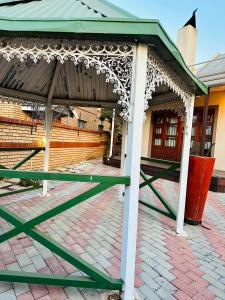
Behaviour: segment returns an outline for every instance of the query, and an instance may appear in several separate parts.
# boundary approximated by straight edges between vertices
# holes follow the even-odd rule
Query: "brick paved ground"
[[[185,238],[177,236],[174,232],[174,221],[142,207],[139,211],[139,225],[136,274],[136,287],[141,299],[163,299],[167,300],[174,299],[188,300],[225,299],[225,194],[217,194],[210,192],[203,224],[211,230],[200,227],[184,226],[189,236]],[[122,217],[123,215],[123,204],[118,201],[118,188],[115,187],[40,225],[40,229],[94,265],[117,277],[119,276]],[[22,234],[0,245],[0,265],[1,269],[47,272],[62,274],[79,274],[77,270],[60,259],[38,243]],[[51,186],[51,196],[45,199],[41,198],[36,191],[18,195],[10,196],[0,199],[1,203],[27,220],[87,189],[91,184],[59,183],[53,182]],[[47,300],[57,300],[70,299],[81,300],[88,299],[96,300],[100,299],[100,292],[81,289],[5,283],[0,282],[0,300],[30,300],[34,299]],[[164,180],[158,180],[155,184],[165,196],[169,197],[171,203],[175,206],[177,201],[178,184]],[[99,163],[92,163],[77,171],[82,173],[103,174],[107,175],[117,174],[119,170],[106,167]],[[153,195],[146,190],[142,192],[141,198],[148,201],[157,202]],[[0,231],[4,232],[12,227],[0,219]]]

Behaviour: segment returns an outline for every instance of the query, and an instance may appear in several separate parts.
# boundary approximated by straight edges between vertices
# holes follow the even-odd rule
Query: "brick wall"
[[[100,158],[104,155],[109,141],[109,134],[106,132],[99,132],[94,130],[80,129],[74,126],[59,124],[54,124],[51,132],[50,169],[74,163],[78,163],[86,160]],[[28,120],[17,119],[4,117],[0,117],[0,147],[7,147],[42,146],[44,141],[44,130],[42,122],[35,122],[36,131],[33,127],[33,133],[31,134],[32,121]],[[27,154],[27,152],[13,153],[0,152],[0,164],[1,164],[7,167],[12,167]],[[42,169],[43,167],[43,153],[40,153],[26,164],[23,168]]]
[[[98,130],[99,121],[99,117],[101,114],[101,108],[81,107],[76,107],[75,109],[77,114],[79,118],[87,122],[86,130],[87,129],[94,130]],[[0,116],[11,118],[13,118],[23,120],[31,120],[31,114],[25,112],[21,110],[21,105],[11,103],[1,102],[0,100]],[[60,123],[67,125],[77,126],[78,128],[78,119],[76,118],[64,117],[66,118],[62,118]],[[110,129],[110,124],[107,120],[105,121],[104,122],[104,130],[109,131]]]
[[[77,126],[78,128],[78,119],[86,121],[87,123],[86,127],[87,129],[98,130],[98,126],[100,122],[99,119],[99,118],[101,114],[101,110],[100,108],[80,107],[76,107],[76,112],[78,116],[78,118],[79,119],[72,118],[67,118],[67,117],[62,119],[61,122],[64,124]],[[106,119],[103,123],[104,127],[104,130],[109,131],[110,131],[110,121],[109,123]]]
[[[3,102],[0,101],[0,116],[11,118],[14,118],[24,120],[29,120],[31,119],[30,115],[26,113],[21,110],[21,105],[11,103]]]

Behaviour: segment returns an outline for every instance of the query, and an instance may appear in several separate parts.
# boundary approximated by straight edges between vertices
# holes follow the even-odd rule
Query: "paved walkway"
[[[136,287],[141,299],[152,300],[163,299],[168,300],[177,299],[188,300],[225,299],[225,194],[217,194],[210,192],[203,224],[208,228],[187,226],[185,228],[188,234],[187,238],[177,236],[174,232],[174,221],[140,206],[137,252]],[[119,276],[122,219],[123,215],[123,204],[118,201],[118,188],[115,187],[40,225],[40,229],[94,265],[115,277]],[[79,273],[75,268],[63,261],[41,245],[22,234],[0,245],[0,264],[2,269],[65,274],[75,274]],[[90,184],[82,183],[55,183],[51,184],[50,196],[44,199],[39,196],[37,191],[2,198],[0,202],[27,220],[87,189]],[[47,300],[61,300],[66,299],[85,300],[100,300],[100,292],[81,289],[5,283],[0,283],[0,300],[30,300],[34,299]],[[98,163],[85,164],[79,170],[69,169],[75,172],[110,175],[119,173],[117,169],[110,168]],[[163,194],[167,195],[174,206],[176,205],[178,190],[178,184],[164,180],[158,180],[156,184]],[[150,197],[153,203],[157,201],[151,192],[143,191],[141,197],[149,201]],[[4,220],[0,220],[0,229],[3,233],[11,227]]]

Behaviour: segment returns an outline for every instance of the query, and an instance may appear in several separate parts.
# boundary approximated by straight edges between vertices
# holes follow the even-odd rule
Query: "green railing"
[[[27,162],[35,156],[42,151],[46,150],[45,149],[44,147],[27,147],[19,148],[21,147],[13,148],[4,148],[0,147],[0,152],[20,152],[33,151],[26,156],[14,166],[11,168],[9,169],[14,170],[16,170]],[[41,185],[28,179],[27,178],[26,183],[29,187],[22,189],[6,192],[0,194],[0,198],[2,197],[11,195],[32,190],[41,188]],[[8,169],[8,168],[2,165],[0,165],[0,168],[3,169]],[[4,179],[4,178],[0,176],[0,181]]]
[[[33,273],[3,270],[0,271],[0,281],[18,282],[23,283],[41,284],[78,287],[114,290],[121,290],[123,282],[119,279],[114,279],[98,269],[60,244],[55,241],[49,236],[37,229],[36,226],[45,221],[63,212],[112,187],[119,184],[126,185],[130,185],[130,178],[128,177],[105,176],[91,175],[82,175],[66,173],[34,172],[30,171],[23,171],[0,169],[0,176],[7,178],[14,178],[38,180],[49,180],[60,181],[81,182],[96,183],[96,185],[83,193],[59,205],[28,221],[26,221],[0,204],[0,217],[12,224],[14,228],[0,236],[0,244],[15,236],[23,232],[46,247],[51,251],[62,258],[87,275],[88,276],[68,276],[51,274]]]
[[[165,160],[150,158],[142,157],[141,160],[149,162],[156,163],[169,166],[169,168],[162,169],[164,170],[159,171],[159,173],[149,178],[146,175],[142,169],[140,174],[144,181],[139,185],[140,189],[145,188],[143,187],[148,186],[153,192],[165,208],[167,210],[165,211],[157,207],[156,206],[141,200],[139,200],[140,203],[145,206],[153,210],[174,220],[176,220],[176,214],[174,210],[165,198],[159,191],[152,183],[158,179],[163,177],[176,170],[180,168],[180,162],[176,162]]]

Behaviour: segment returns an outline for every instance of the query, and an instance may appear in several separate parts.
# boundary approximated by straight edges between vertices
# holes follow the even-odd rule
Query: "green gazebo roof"
[[[4,0],[0,2],[0,29],[1,35],[30,36],[43,35],[49,37],[54,36],[66,38],[77,38],[106,40],[140,42],[151,44],[154,48],[161,56],[175,71],[182,78],[194,89],[197,95],[207,93],[207,86],[205,85],[195,77],[186,65],[179,51],[166,32],[158,20],[146,19],[139,18],[116,6],[105,0],[44,0],[24,1],[25,3],[21,4],[22,0]]]
[[[71,20],[83,18],[83,19],[90,18],[104,18],[108,17],[113,18],[136,18],[135,16],[124,10],[104,0],[37,0],[31,1],[27,3],[21,4],[19,0],[4,0],[0,2],[0,15],[7,19],[26,20]],[[13,1],[16,5],[12,5]]]

